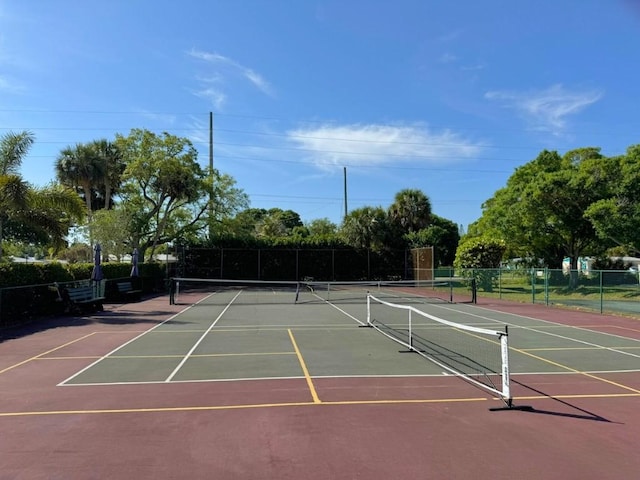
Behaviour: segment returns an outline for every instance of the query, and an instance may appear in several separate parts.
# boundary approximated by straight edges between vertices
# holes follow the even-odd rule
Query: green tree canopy
[[[593,224],[599,237],[603,239],[625,247],[637,255],[640,253],[640,145],[635,145],[628,148],[625,155],[609,159],[601,164],[585,170],[584,174],[587,180],[600,185],[600,191],[606,192],[607,196],[591,204],[585,211],[585,215]]]
[[[576,264],[578,256],[593,253],[598,247],[593,226],[584,215],[585,210],[602,194],[597,188],[589,188],[579,171],[603,159],[597,148],[586,148],[569,151],[562,157],[556,152],[544,151],[534,160],[518,168],[508,181],[507,186],[499,190],[483,206],[483,216],[471,229],[471,234],[482,234],[504,239],[507,243],[506,248],[507,256],[541,258],[549,265],[559,267],[564,256],[570,256]]]
[[[122,176],[121,203],[131,220],[131,248],[137,247],[143,256],[149,247],[151,256],[159,244],[200,236],[208,225],[246,205],[246,196],[234,186],[235,182],[228,176],[204,170],[197,161],[197,151],[188,139],[175,136],[165,132],[160,135],[141,129],[133,129],[128,136],[117,135],[116,144],[127,166]],[[208,218],[210,201],[213,201],[213,218]]]
[[[388,219],[387,212],[381,207],[364,207],[350,211],[344,219],[341,229],[340,234],[347,244],[357,248],[363,248],[377,250],[383,249],[386,245],[385,241],[389,231]]]
[[[410,249],[430,246],[434,248],[434,266],[436,267],[453,265],[454,260],[460,237],[457,224],[451,221],[433,214],[431,216],[431,225],[416,232],[410,232],[404,236]]]

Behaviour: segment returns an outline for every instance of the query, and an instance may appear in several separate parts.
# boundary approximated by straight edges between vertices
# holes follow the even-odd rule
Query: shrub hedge
[[[0,263],[0,328],[22,324],[39,317],[62,314],[65,306],[58,300],[58,293],[53,284],[63,284],[71,282],[84,282],[89,281],[94,263],[64,264],[55,262],[26,264],[18,263]],[[151,263],[139,265],[139,277],[133,280],[136,289],[140,289],[146,294],[163,291],[166,287],[166,270],[165,265]],[[116,285],[117,281],[130,278],[131,265],[120,263],[106,263],[102,265],[104,279],[106,302],[121,301]]]

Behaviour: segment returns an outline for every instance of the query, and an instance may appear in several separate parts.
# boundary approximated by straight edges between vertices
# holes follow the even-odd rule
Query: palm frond
[[[0,137],[0,175],[12,175],[18,173],[22,160],[27,153],[34,142],[35,138],[32,132],[24,131],[19,133],[9,132]]]

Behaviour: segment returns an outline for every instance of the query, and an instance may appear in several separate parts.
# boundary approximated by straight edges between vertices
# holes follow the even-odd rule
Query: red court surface
[[[133,304],[107,306],[107,312],[89,317],[55,319],[4,333],[0,345],[0,479],[161,479],[360,479],[375,480],[405,478],[436,479],[638,479],[640,422],[640,349],[628,348],[638,367],[616,371],[512,375],[515,404],[532,408],[490,411],[503,403],[477,387],[451,375],[408,376],[330,377],[303,375],[293,378],[216,381],[129,383],[82,385],[60,384],[102,357],[185,308],[169,305],[165,297]],[[503,302],[481,303],[479,311],[499,310],[599,331],[608,331],[632,339],[640,339],[640,321]]]

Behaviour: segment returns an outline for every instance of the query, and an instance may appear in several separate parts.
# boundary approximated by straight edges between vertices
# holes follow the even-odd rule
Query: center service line
[[[212,329],[228,309],[235,300],[242,292],[240,290],[226,306],[223,310],[218,316],[212,323],[208,329],[204,332],[198,340],[184,357],[182,360],[164,382],[170,382],[177,373],[179,371],[206,336]]]

